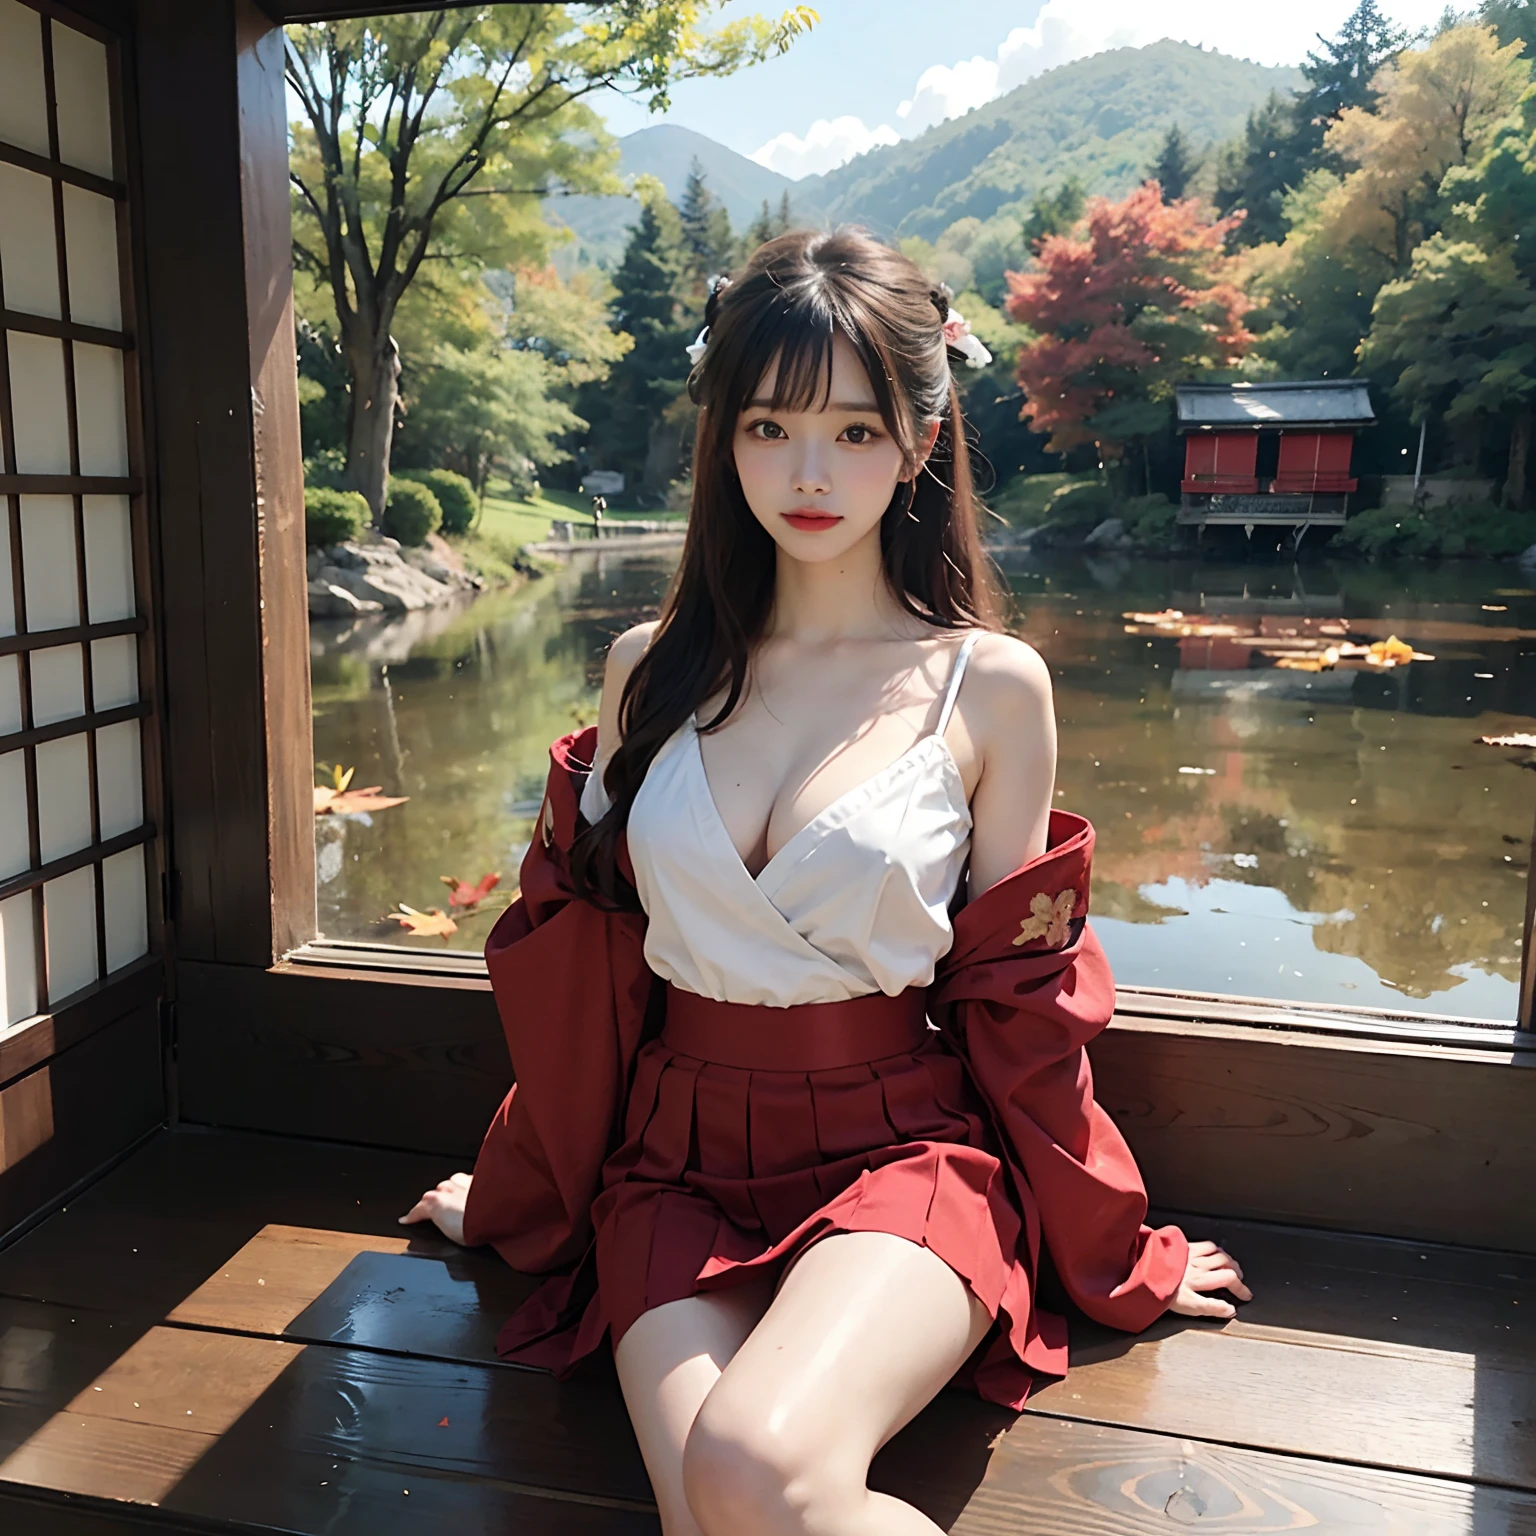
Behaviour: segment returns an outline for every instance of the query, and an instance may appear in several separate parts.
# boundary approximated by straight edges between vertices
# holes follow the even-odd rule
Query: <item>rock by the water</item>
[[[342,586],[317,578],[308,582],[308,611],[312,618],[355,618],[366,614],[383,612],[383,604],[377,601],[360,598]]]
[[[1127,542],[1123,520],[1118,517],[1111,517],[1104,520],[1093,528],[1084,540],[1085,546],[1111,548],[1120,546]]]
[[[311,617],[352,617],[365,612],[411,612],[451,601],[463,593],[483,589],[484,581],[464,570],[451,546],[435,538],[431,547],[404,549],[392,537],[366,537],[311,552],[307,560]],[[343,606],[348,597],[354,602],[354,607]]]

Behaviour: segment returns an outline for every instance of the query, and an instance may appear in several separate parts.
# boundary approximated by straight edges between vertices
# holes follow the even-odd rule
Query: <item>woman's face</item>
[[[738,419],[734,440],[734,459],[747,504],[779,547],[796,559],[814,562],[836,558],[874,532],[900,480],[912,478],[900,448],[883,423],[867,373],[853,345],[839,333],[833,343],[830,388],[824,406],[807,410],[772,411],[769,407],[776,365],[771,366]],[[934,421],[920,446],[924,460],[939,429]]]

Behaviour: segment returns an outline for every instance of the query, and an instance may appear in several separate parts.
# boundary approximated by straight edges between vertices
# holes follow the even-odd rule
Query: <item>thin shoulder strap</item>
[[[973,629],[962,642],[952,668],[938,722],[934,734],[943,735],[950,719],[970,655],[982,632],[978,629]]]

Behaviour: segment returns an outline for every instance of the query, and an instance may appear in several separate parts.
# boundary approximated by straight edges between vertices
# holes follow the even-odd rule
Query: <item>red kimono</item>
[[[1068,1363],[1064,1300],[1106,1325],[1138,1333],[1164,1312],[1186,1274],[1188,1243],[1178,1226],[1147,1227],[1147,1194],[1127,1144],[1094,1098],[1085,1044],[1109,1023],[1115,998],[1111,970],[1086,920],[1094,830],[1083,817],[1053,809],[1047,850],[956,913],[953,943],[923,1001],[935,1031],[899,1058],[839,1072],[734,1072],[664,1048],[668,991],[645,964],[643,913],[607,913],[573,896],[566,871],[595,730],[557,740],[537,833],[522,865],[520,894],[491,931],[485,954],[517,1079],[484,1138],[465,1214],[465,1241],[492,1244],[514,1269],[551,1275],[501,1331],[501,1356],[565,1371],[660,1300],[726,1286],[789,1257],[831,1231],[890,1230],[931,1247],[965,1277],[997,1321],[964,1373],[985,1398],[1019,1409],[1037,1380],[1063,1377]],[[734,1121],[746,1092],[823,1117],[783,1154],[773,1176],[706,1177],[696,1164],[702,1129],[716,1144],[704,1157],[730,1161]],[[823,1009],[886,1009],[879,996]],[[789,1016],[800,1009],[746,1009],[747,1014]]]

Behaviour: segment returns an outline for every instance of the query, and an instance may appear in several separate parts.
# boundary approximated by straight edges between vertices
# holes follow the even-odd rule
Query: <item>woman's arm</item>
[[[1056,768],[1057,739],[1051,679],[1045,661],[1030,644],[1011,636],[990,633],[976,644],[962,689],[962,720],[981,766],[971,803],[973,826],[969,882],[972,899],[1046,850]]]

